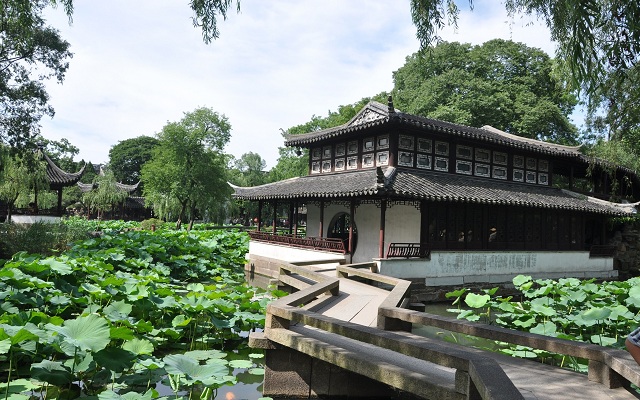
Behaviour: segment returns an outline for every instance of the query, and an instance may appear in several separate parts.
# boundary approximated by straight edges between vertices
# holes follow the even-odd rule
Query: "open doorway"
[[[338,238],[342,240],[347,251],[349,250],[349,228],[351,224],[351,219],[349,214],[345,212],[340,212],[333,217],[329,225],[327,235],[328,238]],[[353,231],[352,238],[353,242],[351,248],[352,255],[355,252],[357,245],[357,228],[354,222],[353,224]]]

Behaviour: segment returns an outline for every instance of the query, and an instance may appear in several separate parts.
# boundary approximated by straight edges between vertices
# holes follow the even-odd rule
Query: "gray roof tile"
[[[499,181],[495,179],[399,168],[386,168],[384,183],[380,183],[379,171],[375,169],[335,174],[314,175],[286,180],[250,188],[234,187],[236,198],[250,200],[348,198],[358,197],[367,198],[423,199],[436,202],[440,201],[481,204],[520,206],[539,208],[581,211],[609,215],[628,215],[634,212],[633,206],[613,203],[589,197],[565,190],[546,186]]]

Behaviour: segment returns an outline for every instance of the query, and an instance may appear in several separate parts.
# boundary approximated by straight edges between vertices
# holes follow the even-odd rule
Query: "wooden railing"
[[[325,251],[342,254],[346,254],[344,243],[341,239],[335,238],[309,237],[300,237],[292,235],[276,235],[269,233],[254,231],[248,231],[249,235],[252,240],[277,244],[282,244],[293,247]]]
[[[410,258],[414,257],[421,258],[430,258],[431,254],[431,249],[427,243],[389,243],[386,255],[387,258]]]

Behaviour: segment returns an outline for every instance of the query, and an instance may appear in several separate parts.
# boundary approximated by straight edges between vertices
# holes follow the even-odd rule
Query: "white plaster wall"
[[[421,220],[420,211],[413,206],[407,205],[394,205],[386,210],[385,238],[385,246],[392,242],[399,243],[420,243],[420,230]]]
[[[589,252],[462,252],[439,251],[431,253],[431,260],[423,259],[376,259],[380,274],[407,279],[425,279],[426,286],[449,285],[456,285],[474,282],[509,282],[515,276],[521,274],[530,275],[536,278],[547,278],[556,279],[560,277],[593,278],[608,278],[617,276],[617,272],[613,268],[613,258],[589,258]]]
[[[308,249],[304,249],[255,241],[250,241],[249,246],[249,255],[253,255],[280,260],[290,263],[317,261],[320,263],[325,262],[345,262],[345,256],[340,254],[320,251]]]
[[[358,240],[357,247],[352,259],[352,263],[369,262],[375,257],[378,257],[379,232],[380,224],[380,209],[372,204],[362,204],[356,208],[355,215],[355,221],[358,232]]]
[[[355,221],[358,231],[358,242],[356,250],[353,256],[352,262],[369,262],[373,258],[378,257],[380,218],[380,209],[373,204],[362,204],[355,209]],[[385,253],[389,242],[419,242],[420,236],[420,212],[413,206],[395,205],[387,209],[386,213],[385,236]],[[320,211],[318,206],[311,203],[307,205],[307,236],[319,236],[319,225]],[[350,212],[349,207],[332,204],[324,208],[324,228],[323,237],[327,236],[328,225],[336,214],[340,212]]]
[[[307,208],[306,234],[307,237],[316,237],[320,236],[319,233],[319,224],[320,210],[318,206],[310,202],[306,204]]]

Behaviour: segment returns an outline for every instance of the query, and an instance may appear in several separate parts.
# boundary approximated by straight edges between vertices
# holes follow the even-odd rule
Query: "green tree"
[[[90,211],[93,210],[97,211],[99,220],[104,213],[105,212],[112,211],[117,206],[122,204],[128,196],[128,193],[118,188],[116,184],[117,182],[112,171],[106,170],[103,174],[97,175],[93,181],[94,187],[91,191],[84,193],[83,197],[83,201]]]
[[[61,38],[58,31],[48,26],[42,16],[43,10],[50,2],[43,0],[4,0],[0,5],[0,141],[20,147],[33,140],[39,132],[39,122],[43,115],[53,116],[54,110],[48,103],[49,98],[44,86],[44,81],[54,78],[61,83],[68,66],[67,60],[71,57],[68,43]],[[66,5],[70,5],[70,1],[62,1]]]
[[[309,167],[308,149],[295,149],[288,147],[278,147],[279,157],[275,166],[269,171],[268,178],[269,182],[276,182],[285,179],[308,175]]]
[[[571,145],[578,144],[577,129],[568,118],[577,103],[576,99],[555,71],[555,61],[542,51],[519,43],[497,39],[477,46],[466,44],[442,42],[425,52],[418,52],[408,57],[404,66],[394,73],[394,88],[392,93],[395,106],[402,111],[455,123],[478,127],[489,125],[514,134],[536,139]]]
[[[513,18],[517,15],[535,16],[549,27],[552,41],[558,43],[556,58],[565,61],[566,70],[574,85],[584,90],[588,107],[590,128],[597,133],[604,133],[612,139],[620,139],[640,127],[640,112],[637,107],[640,96],[640,90],[637,84],[639,72],[637,63],[640,55],[640,4],[632,1],[578,0],[559,1],[549,0],[507,0],[504,4],[509,15]],[[411,12],[413,21],[417,28],[417,35],[424,50],[439,41],[438,31],[448,24],[456,25],[460,10],[454,0],[411,0]],[[472,0],[468,3],[474,8]]]
[[[266,179],[267,175],[265,171],[266,163],[259,154],[253,152],[249,152],[244,154],[234,162],[236,169],[241,173],[242,181],[242,186],[256,186],[266,183]]]
[[[38,191],[48,189],[48,183],[46,175],[46,165],[34,151],[26,151],[16,152],[5,146],[0,146],[0,199],[6,201],[7,205],[7,220],[10,221],[14,205],[20,203],[19,199],[22,198],[22,204],[27,204],[32,203],[35,212],[37,212],[37,197],[31,197],[35,192],[36,196]]]
[[[177,218],[176,225],[179,229],[184,218],[189,217],[189,230],[198,215],[207,216],[218,215],[220,210],[229,199],[230,189],[226,182],[226,173],[227,157],[221,152],[229,140],[231,127],[226,117],[208,108],[202,107],[184,115],[180,121],[167,123],[158,135],[159,143],[153,152],[152,159],[142,167],[142,179],[146,200],[152,204],[156,214],[162,218]]]
[[[117,181],[129,184],[134,184],[140,181],[140,175],[142,167],[145,163],[151,159],[153,150],[159,143],[157,138],[146,136],[138,136],[140,137],[123,140],[119,142],[110,149],[109,154],[109,167],[114,174]]]

